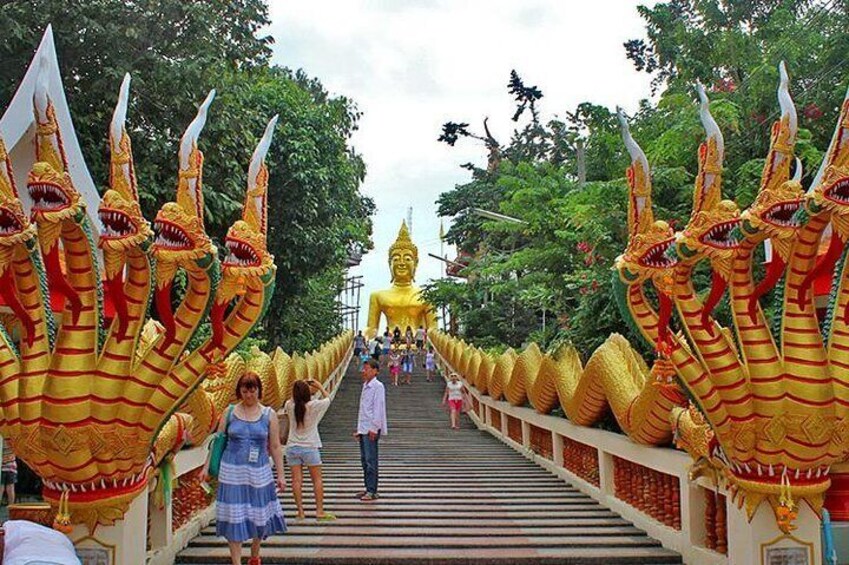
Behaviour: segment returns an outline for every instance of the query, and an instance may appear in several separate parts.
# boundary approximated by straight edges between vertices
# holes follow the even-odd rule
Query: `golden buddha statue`
[[[386,316],[386,324],[392,331],[397,326],[403,334],[408,326],[415,332],[420,326],[430,331],[437,328],[435,312],[432,306],[422,300],[420,289],[413,284],[418,261],[418,250],[411,240],[406,222],[402,222],[396,241],[389,248],[389,265],[392,277],[390,288],[373,292],[370,296],[368,316],[365,336],[371,339],[379,330],[382,315]]]

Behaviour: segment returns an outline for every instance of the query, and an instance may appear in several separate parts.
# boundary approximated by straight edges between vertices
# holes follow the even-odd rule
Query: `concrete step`
[[[422,517],[437,518],[449,515],[454,518],[462,518],[476,520],[481,517],[481,512],[477,510],[463,509],[452,509],[448,512],[444,509],[425,509],[381,508],[373,507],[365,509],[361,507],[347,507],[327,506],[326,509],[339,517],[361,516],[365,518],[386,517],[413,518],[417,516]],[[515,519],[532,518],[550,518],[558,524],[573,517],[582,518],[614,517],[618,515],[606,508],[601,506],[597,507],[560,510],[542,509],[535,508],[531,510],[510,508],[508,512],[501,513]],[[288,509],[283,512],[287,519],[294,519],[295,515],[294,509]]]
[[[598,504],[592,499],[587,497],[507,497],[492,493],[475,493],[480,496],[470,496],[454,497],[435,495],[430,496],[426,495],[398,495],[394,496],[390,493],[381,492],[380,499],[380,506],[384,507],[418,505],[423,506],[434,506],[443,508],[447,506],[470,505],[508,505],[512,507],[528,506],[532,507],[543,506],[568,506],[572,508],[578,505]],[[332,502],[340,504],[352,504],[362,509],[363,504],[350,495],[350,490],[343,494],[331,495],[325,494],[325,502]],[[283,502],[290,502],[294,504],[294,500],[286,497]]]
[[[571,536],[580,535],[584,536],[605,535],[640,535],[641,530],[629,525],[591,526],[584,525],[576,526],[557,526],[549,525],[538,527],[525,527],[513,525],[506,527],[456,526],[449,530],[440,531],[440,535],[457,537],[522,535],[527,536]],[[352,520],[346,525],[335,523],[330,525],[312,520],[306,520],[302,523],[291,523],[286,534],[299,535],[358,535],[390,537],[430,536],[433,532],[433,528],[418,526],[398,526],[395,522],[380,526],[371,524],[365,525]],[[216,529],[209,527],[202,531],[203,536],[214,536]]]
[[[264,547],[294,547],[301,546],[306,548],[323,547],[341,548],[345,547],[358,548],[364,547],[373,549],[378,547],[397,548],[452,548],[499,547],[551,547],[555,548],[595,546],[599,544],[599,538],[595,536],[576,535],[570,536],[552,536],[536,537],[523,535],[518,531],[516,535],[506,536],[480,535],[446,536],[433,534],[427,535],[401,536],[369,535],[361,532],[350,535],[310,535],[288,532],[284,535],[271,537],[264,542]],[[628,547],[657,547],[658,542],[644,535],[616,535],[606,534],[602,540],[605,546]],[[217,536],[199,535],[191,543],[195,547],[220,545],[220,540]]]
[[[324,523],[320,523],[313,519],[313,508],[307,507],[307,517],[302,524],[294,523],[294,513],[288,513],[286,517],[290,528],[307,528],[314,527],[331,528],[355,525],[362,528],[383,527],[412,528],[410,527],[427,528],[439,526],[452,531],[478,528],[499,529],[524,528],[544,529],[553,528],[579,528],[633,526],[627,521],[617,516],[593,518],[589,517],[582,518],[571,516],[567,519],[559,520],[555,523],[544,518],[527,518],[513,517],[509,519],[481,517],[473,523],[467,520],[451,517],[423,518],[378,518],[370,517],[368,521],[363,521],[359,516],[354,518],[346,518],[337,514],[337,519],[329,525]],[[210,525],[202,531],[209,534],[215,531],[214,525]]]
[[[358,565],[392,565],[396,564],[413,565],[514,565],[518,563],[545,565],[651,564],[655,565],[681,563],[680,554],[662,548],[618,547],[571,547],[538,549],[517,547],[510,551],[500,548],[481,547],[468,549],[448,548],[427,549],[415,548],[363,548],[354,550],[350,548],[304,550],[298,547],[264,547],[261,554],[263,563],[289,563],[301,565],[330,565],[335,564]],[[229,556],[223,555],[221,549],[191,546],[179,554],[178,563],[202,565],[230,564]],[[243,558],[250,554],[247,548],[243,548]]]

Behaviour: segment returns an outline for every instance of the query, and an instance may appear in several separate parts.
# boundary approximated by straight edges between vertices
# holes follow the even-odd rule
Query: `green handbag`
[[[222,457],[227,444],[227,432],[234,407],[234,405],[230,405],[226,414],[224,431],[216,433],[210,445],[210,460],[208,470],[209,475],[213,477],[217,477],[219,473]]]

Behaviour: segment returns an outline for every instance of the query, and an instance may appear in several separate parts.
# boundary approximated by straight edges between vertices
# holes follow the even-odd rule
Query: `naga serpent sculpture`
[[[699,86],[700,114],[708,138],[700,147],[692,213],[686,227],[676,236],[664,221],[654,221],[651,212],[648,162],[622,123],[625,142],[633,161],[627,175],[630,189],[628,248],[616,263],[615,290],[624,307],[625,317],[659,351],[653,369],[661,385],[670,366],[694,403],[687,407],[670,385],[647,393],[649,369],[623,338],[615,334],[594,352],[583,370],[576,351],[566,347],[545,356],[534,343],[518,356],[512,349],[495,358],[444,334],[432,334],[432,340],[442,356],[482,392],[521,405],[528,401],[541,413],[553,409],[555,396],[569,419],[580,425],[593,425],[609,405],[626,434],[638,442],[659,444],[669,440],[668,426],[647,432],[634,428],[633,410],[640,405],[640,421],[665,417],[676,432],[676,442],[698,461],[693,471],[708,469],[724,481],[751,518],[763,500],[770,502],[782,531],[793,530],[794,498],[804,500],[818,513],[830,483],[829,468],[849,457],[849,275],[844,242],[849,238],[849,94],[842,106],[836,131],[822,165],[806,195],[801,187],[801,167],[791,179],[798,119],[788,90],[788,76],[782,63],[778,95],[782,115],[772,128],[770,146],[755,202],[741,214],[735,202],[720,198],[724,140],[709,110],[707,96]],[[835,269],[830,299],[824,320],[818,320],[811,289],[814,279]],[[710,291],[702,301],[693,285],[693,271],[701,261],[708,261],[713,275]],[[753,276],[754,249],[768,241],[774,253],[762,281]],[[784,278],[772,327],[758,301]],[[728,290],[734,332],[715,321],[713,310]],[[656,311],[643,291],[646,280],[654,285],[660,306]],[[670,304],[674,305],[683,332],[669,331]],[[827,252],[817,253],[830,235]],[[677,259],[667,253],[674,242]]]
[[[824,339],[809,290],[813,274],[826,268],[817,260],[820,241],[830,222],[835,228],[833,239],[841,238],[838,217],[847,212],[840,182],[847,182],[845,138],[849,132],[846,101],[843,105],[835,137],[805,203],[806,213],[796,213],[802,203],[802,191],[797,179],[788,179],[796,130],[796,116],[787,88],[787,77],[783,67],[779,98],[782,108],[782,118],[773,126],[770,150],[763,172],[760,193],[751,208],[738,219],[735,206],[727,201],[718,203],[722,150],[721,135],[716,127],[700,152],[700,176],[697,180],[697,204],[692,218],[679,242],[679,251],[689,264],[704,256],[710,259],[716,285],[731,281],[731,311],[737,337],[736,342],[712,320],[708,303],[702,309],[694,299],[686,272],[676,273],[676,303],[695,350],[709,374],[708,386],[681,378],[696,400],[709,427],[688,425],[683,440],[708,449],[700,454],[727,479],[730,490],[751,517],[764,498],[773,506],[781,528],[790,531],[787,495],[803,499],[818,513],[829,484],[829,467],[847,458],[846,389],[849,383],[840,363],[845,345],[845,301],[835,303],[847,281],[842,272],[836,281]],[[779,279],[782,266],[785,274],[784,294],[777,314],[780,324],[775,331],[769,327],[757,298]],[[770,268],[764,280],[756,287],[752,275],[753,246],[768,237],[777,253],[778,266]],[[718,251],[694,243],[706,234],[725,248]],[[706,101],[703,96],[703,119],[706,113]],[[735,238],[736,232],[744,235],[741,242]],[[711,295],[722,294],[712,288]],[[733,222],[738,229],[728,229]]]
[[[125,79],[110,129],[110,183],[98,213],[105,229],[98,243],[104,256],[105,283],[101,282],[95,244],[80,195],[71,179],[59,129],[43,76],[38,77],[34,95],[37,160],[27,178],[27,188],[33,203],[32,222],[24,215],[6,150],[0,144],[0,275],[3,297],[19,321],[17,333],[0,332],[0,433],[14,443],[17,454],[44,480],[44,498],[56,506],[64,496],[75,523],[85,523],[89,529],[121,519],[130,502],[144,491],[157,457],[151,451],[160,429],[203,378],[203,372],[191,373],[189,362],[178,363],[189,340],[205,316],[214,296],[227,303],[228,292],[215,295],[219,276],[218,253],[203,229],[202,156],[196,144],[214,93],[210,93],[181,140],[176,201],[164,205],[155,219],[156,238],[140,211],[129,137],[124,127],[130,79]],[[255,307],[237,305],[215,333],[208,350],[230,350],[262,316],[266,296]],[[231,266],[245,267],[254,240],[250,228],[236,223],[224,272]],[[255,188],[265,176],[264,166],[252,164],[253,178],[243,222],[265,215],[265,195]],[[102,284],[106,285],[115,307],[115,317],[108,329],[103,327]],[[186,291],[178,297],[176,315],[172,310],[172,284],[179,269],[187,273]],[[154,293],[162,330],[144,324],[150,295]],[[64,298],[60,323],[53,322],[51,292]],[[255,285],[243,272],[233,275],[250,290],[241,297],[255,299]],[[182,444],[184,433],[176,433],[172,445],[157,448],[161,454]],[[176,416],[176,427],[190,427],[191,416]],[[261,294],[271,294],[265,277]],[[267,272],[271,258],[260,261]],[[141,344],[143,331],[149,338]]]
[[[558,404],[569,419],[579,425],[590,426],[600,422],[610,410],[624,432],[636,442],[649,445],[663,445],[671,442],[673,429],[669,416],[673,408],[686,404],[686,399],[670,380],[675,370],[695,370],[694,358],[687,348],[668,329],[672,306],[672,271],[678,262],[667,254],[675,242],[674,232],[664,220],[654,220],[651,204],[651,186],[648,162],[643,152],[633,139],[624,118],[620,113],[623,137],[632,159],[627,175],[630,195],[628,216],[629,240],[627,250],[617,259],[614,286],[621,307],[641,335],[656,347],[659,355],[650,369],[622,335],[612,334],[590,357],[584,367],[577,349],[564,345],[550,355],[544,355],[534,343],[519,355],[510,349],[493,360],[487,353],[460,342],[446,354],[446,336],[437,333],[433,340],[452,365],[462,372],[481,391],[496,399],[504,398],[513,405],[522,405],[528,401],[540,413],[549,414]],[[659,296],[659,312],[653,308],[646,294],[644,285],[650,281]]]
[[[210,311],[212,334],[201,346],[181,359],[170,371],[175,383],[189,383],[189,388],[184,390],[178,404],[186,400],[186,413],[193,417],[187,429],[190,442],[196,444],[207,436],[225,405],[209,412],[210,403],[203,390],[196,387],[208,366],[226,356],[249,334],[264,315],[273,294],[276,268],[272,256],[267,249],[267,204],[268,172],[264,162],[277,120],[276,116],[270,120],[252,158],[248,171],[248,185],[241,219],[234,223],[227,232],[224,243],[227,254],[222,264],[222,273]],[[180,417],[178,413],[168,425],[176,426]],[[170,306],[170,293],[162,299]]]

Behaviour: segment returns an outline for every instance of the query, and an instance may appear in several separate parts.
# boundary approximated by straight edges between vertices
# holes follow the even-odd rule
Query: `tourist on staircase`
[[[0,464],[0,484],[2,487],[2,492],[0,492],[0,499],[2,499],[2,495],[6,494],[6,503],[10,505],[15,504],[16,497],[16,493],[15,489],[17,480],[17,462],[15,454],[10,441],[4,439],[0,439],[0,444],[2,444],[2,461]]]
[[[449,409],[451,429],[459,429],[459,415],[463,407],[463,386],[457,373],[452,373],[447,383],[442,402],[443,404],[447,404]]]
[[[382,345],[376,335],[369,343],[369,351],[373,359],[379,363],[382,349]]]
[[[378,443],[381,436],[385,436],[388,430],[386,417],[385,394],[385,389],[383,385],[377,378],[380,367],[379,361],[371,359],[364,365],[361,373],[363,384],[359,404],[357,428],[353,435],[359,442],[365,489],[356,496],[365,502],[370,502],[378,499]]]
[[[396,349],[390,353],[389,360],[389,367],[390,373],[394,387],[398,385],[398,381],[399,375],[401,371],[401,356],[398,350]]]
[[[359,357],[361,353],[366,347],[366,342],[361,330],[359,330],[354,340],[354,356]]]
[[[435,356],[434,351],[432,346],[428,348],[428,351],[425,358],[424,368],[427,370],[427,382],[431,382],[433,378],[434,373],[436,369],[435,360]]]
[[[383,359],[385,359],[388,367],[389,355],[392,348],[392,338],[388,326],[383,335],[382,341],[382,345]]]
[[[416,351],[420,352],[424,351],[424,346],[425,342],[426,334],[424,327],[420,325],[416,332],[415,337]]]
[[[279,491],[285,491],[285,476],[283,472],[283,459],[278,420],[272,409],[261,404],[262,382],[255,372],[245,372],[237,382],[235,395],[240,401],[228,409],[219,421],[218,431],[227,433],[227,443],[221,459],[216,500],[216,532],[228,541],[232,565],[241,565],[241,546],[244,541],[252,539],[249,565],[260,565],[260,543],[270,534],[286,532],[284,516],[275,489],[275,483]],[[204,469],[205,480],[210,480],[208,459]],[[271,467],[271,457],[278,472],[276,482]]]
[[[405,379],[403,384],[411,384],[412,372],[413,372],[415,355],[410,344],[408,343],[404,352],[401,363],[402,369]]]
[[[364,348],[359,355],[359,363],[358,367],[361,371],[363,365],[370,357],[370,355],[367,348]]]
[[[303,467],[307,465],[314,488],[316,508],[316,519],[320,522],[335,520],[335,516],[324,511],[324,493],[320,449],[322,445],[318,429],[319,424],[331,403],[328,393],[321,383],[313,379],[296,381],[293,386],[292,397],[284,405],[284,411],[288,418],[289,429],[286,453],[286,458],[291,470],[292,488],[297,510],[297,520],[302,521],[305,517],[302,492],[303,488]],[[312,400],[312,394],[317,391],[323,398]]]

